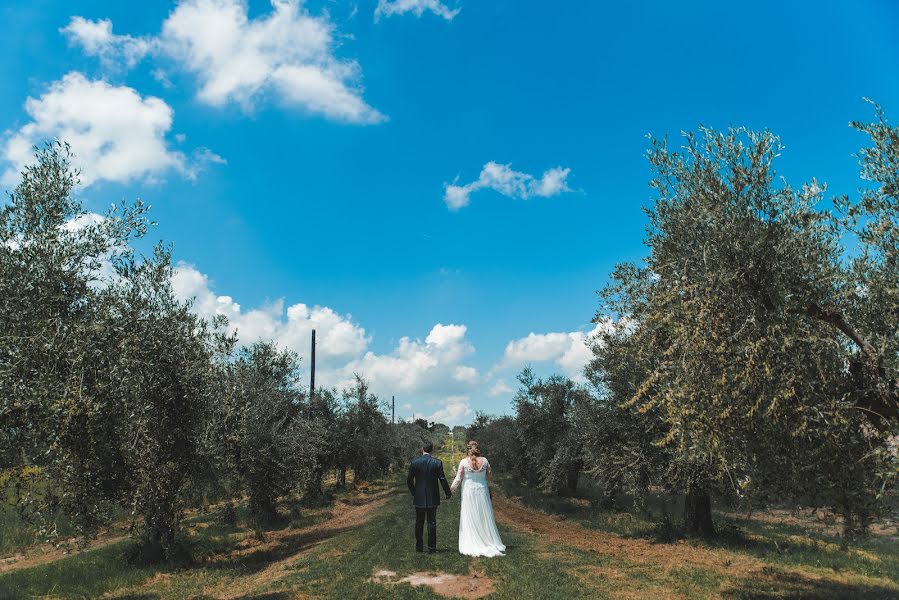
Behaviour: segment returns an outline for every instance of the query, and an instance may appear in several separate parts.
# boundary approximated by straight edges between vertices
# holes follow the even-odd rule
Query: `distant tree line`
[[[578,386],[563,377],[538,380],[525,370],[512,417],[477,417],[469,431],[516,475],[555,493],[571,493],[581,473],[598,482],[609,503],[625,491],[642,504],[653,487],[684,495],[684,525],[690,534],[713,535],[712,498],[760,507],[775,501],[830,508],[843,517],[846,540],[863,533],[896,491],[899,473],[899,134],[877,106],[875,122],[851,124],[871,142],[859,152],[862,186],[859,199],[825,198],[825,187],[814,181],[795,189],[775,172],[773,164],[784,148],[770,132],[700,130],[685,136],[682,148],[671,149],[666,140],[652,139],[648,156],[656,198],[646,210],[648,254],[643,262],[618,264],[601,295],[595,322],[607,325],[593,343],[593,358],[585,373],[588,385]]]
[[[261,523],[276,518],[278,498],[293,493],[313,502],[325,495],[325,481],[332,472],[338,487],[347,485],[349,472],[355,483],[377,477],[412,457],[428,441],[441,442],[445,433],[434,424],[390,423],[381,404],[360,376],[344,391],[321,389],[312,394],[300,384],[298,355],[265,342],[238,348],[223,319],[205,322],[173,294],[171,251],[160,244],[148,258],[136,257],[132,242],[146,234],[151,224],[145,204],[113,205],[102,218],[86,213],[73,193],[78,180],[66,144],[54,143],[37,150],[35,164],[24,169],[21,181],[0,211],[0,497],[10,498],[22,516],[49,539],[62,516],[87,537],[111,521],[117,508],[131,514],[137,557],[149,560],[176,559],[186,551],[182,526],[182,509],[203,499],[247,496],[250,516]]]

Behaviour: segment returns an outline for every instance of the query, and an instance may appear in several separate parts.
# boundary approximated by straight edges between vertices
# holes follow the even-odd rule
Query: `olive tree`
[[[113,330],[116,347],[108,362],[107,381],[118,399],[118,406],[108,406],[103,411],[120,419],[120,427],[111,433],[123,461],[125,476],[118,483],[119,502],[130,508],[138,519],[133,526],[142,542],[139,549],[142,557],[150,560],[176,558],[184,549],[180,520],[189,487],[203,475],[206,468],[202,443],[205,419],[211,403],[215,401],[220,373],[218,362],[228,349],[228,340],[214,332],[213,327],[190,310],[190,306],[176,298],[171,285],[172,271],[170,252],[159,246],[152,258],[122,267],[120,280],[108,288],[109,304],[106,327]]]
[[[394,437],[393,448],[394,451],[393,456],[394,465],[399,468],[405,467],[413,459],[420,454],[421,451],[428,442],[433,443],[433,437],[431,432],[426,428],[421,426],[421,422],[401,422],[393,425],[392,429]]]
[[[324,492],[322,484],[325,474],[329,469],[337,468],[340,451],[338,422],[340,413],[340,404],[337,393],[333,390],[321,388],[311,395],[304,404],[302,410],[303,417],[310,431],[314,433],[317,444],[310,445],[309,449],[313,452],[310,462],[310,471],[304,481],[303,492],[307,502],[317,503],[324,498]]]
[[[0,456],[9,472],[29,475],[30,482],[20,477],[5,478],[17,488],[20,506],[52,530],[52,519],[62,511],[82,534],[90,535],[110,519],[113,506],[130,508],[142,552],[150,558],[173,558],[180,548],[180,507],[186,487],[202,468],[202,456],[198,448],[202,420],[213,389],[215,360],[223,341],[172,294],[170,253],[160,246],[150,258],[135,260],[130,240],[145,233],[149,224],[143,204],[111,208],[104,216],[86,213],[73,194],[79,176],[71,167],[68,147],[56,142],[37,151],[35,164],[24,169],[21,181],[0,213],[0,402]]]
[[[632,497],[635,507],[646,511],[650,487],[674,489],[671,485],[670,469],[674,465],[670,448],[661,446],[656,442],[665,437],[667,430],[659,408],[649,408],[642,411],[628,401],[637,393],[637,388],[645,379],[650,367],[647,354],[637,351],[641,341],[626,320],[613,327],[605,327],[593,343],[594,357],[584,371],[593,388],[591,401],[580,404],[576,415],[578,439],[583,446],[585,458],[585,470],[600,486],[602,492],[601,503],[608,507],[619,507],[622,494]]]
[[[334,456],[338,472],[337,487],[345,487],[347,470],[352,470],[354,475],[354,484],[367,480],[386,471],[392,462],[393,448],[393,437],[389,422],[383,411],[379,399],[369,391],[368,383],[360,375],[354,375],[353,384],[343,392],[343,401],[337,417],[337,432]]]
[[[583,467],[583,455],[582,448],[577,438],[575,418],[577,405],[589,401],[589,397],[585,390],[569,379],[559,375],[554,375],[545,380],[536,377],[530,368],[525,368],[519,376],[520,388],[514,399],[516,410],[515,422],[517,442],[521,452],[517,464],[513,467],[518,475],[538,484],[543,489],[554,494],[569,494],[575,492]]]
[[[102,284],[109,279],[111,265],[119,265],[131,255],[130,240],[145,233],[149,224],[142,203],[113,207],[103,216],[87,213],[73,194],[79,175],[71,166],[69,146],[56,142],[36,150],[36,163],[25,167],[8,203],[0,209],[0,424],[0,467],[13,476],[4,480],[17,488],[20,508],[50,535],[54,530],[53,518],[59,510],[68,515],[79,533],[90,534],[109,519],[111,509],[127,473],[119,441],[124,417],[115,383],[108,375],[119,348],[123,327],[111,318],[109,297]]]
[[[216,404],[213,411],[214,430],[213,445],[248,494],[250,515],[260,523],[272,522],[277,516],[276,499],[292,490],[314,487],[306,484],[307,479],[320,476],[318,469],[318,455],[325,442],[316,421],[306,419],[308,412],[304,410],[305,395],[300,386],[299,359],[294,352],[278,350],[272,342],[257,342],[251,346],[240,349],[235,360],[228,367],[228,382],[225,394]]]
[[[511,471],[521,458],[521,446],[516,433],[515,418],[508,416],[492,416],[481,413],[477,413],[475,418],[465,431],[465,436],[469,439],[478,441],[480,449],[483,455],[488,457],[495,469],[501,471]]]
[[[825,188],[814,181],[797,190],[778,178],[772,164],[783,148],[775,135],[734,129],[721,133],[706,129],[686,135],[683,150],[670,150],[666,140],[653,140],[648,156],[656,175],[651,184],[658,196],[649,209],[646,243],[650,251],[644,265],[620,265],[602,295],[605,303],[599,319],[624,315],[632,320],[635,343],[627,347],[634,361],[646,366],[627,403],[642,414],[662,416],[665,434],[658,442],[672,450],[672,481],[686,493],[686,522],[690,532],[712,533],[710,491],[725,485],[737,493],[775,488],[780,494],[808,497],[807,481],[816,481],[815,501],[828,502],[843,512],[848,530],[863,529],[876,506],[875,486],[887,435],[896,425],[896,321],[894,316],[895,256],[895,159],[884,158],[895,148],[895,132],[881,123],[867,127],[876,145],[862,154],[865,176],[881,184],[855,205],[843,200],[862,224],[859,239],[863,253],[848,263],[842,242],[851,221],[823,208]],[[848,463],[856,476],[845,478]],[[797,452],[784,456],[785,445]]]

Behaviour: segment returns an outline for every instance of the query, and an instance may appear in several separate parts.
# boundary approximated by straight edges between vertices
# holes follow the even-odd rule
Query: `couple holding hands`
[[[459,551],[462,555],[491,557],[503,555],[505,549],[496,526],[492,504],[492,479],[490,465],[486,458],[481,457],[477,441],[468,441],[467,446],[467,456],[460,461],[455,478],[451,485],[447,482],[442,461],[431,455],[434,444],[428,443],[422,449],[422,455],[410,463],[407,482],[416,512],[415,536],[416,551],[423,552],[423,528],[426,520],[428,527],[428,553],[436,553],[436,512],[440,502],[438,483],[442,487],[448,500],[461,485],[462,491],[459,527]]]

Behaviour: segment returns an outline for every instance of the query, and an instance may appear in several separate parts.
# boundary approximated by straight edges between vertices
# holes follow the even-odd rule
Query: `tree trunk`
[[[318,503],[323,497],[324,493],[322,487],[322,479],[324,474],[323,469],[317,468],[312,471],[305,484],[304,489],[304,501],[313,504]]]
[[[618,499],[622,493],[622,488],[620,482],[616,480],[607,481],[603,487],[598,502],[599,507],[606,510],[611,510],[620,508]]]
[[[158,505],[149,506],[145,504],[143,509],[144,517],[143,527],[139,537],[139,541],[131,557],[133,561],[145,564],[154,564],[167,561],[173,561],[183,557],[182,552],[183,548],[179,548],[178,537],[180,526],[179,514],[175,506],[175,497],[161,497],[158,501]]]
[[[649,490],[650,482],[650,478],[648,470],[645,466],[640,466],[638,472],[636,484],[633,491],[634,495],[633,500],[633,504],[634,508],[644,515],[650,515],[649,502],[650,494]]]
[[[573,495],[576,491],[579,478],[580,466],[576,464],[576,466],[569,467],[566,484],[568,493]]]
[[[274,522],[277,518],[277,511],[274,496],[270,490],[264,489],[251,491],[249,502],[249,511],[255,521],[261,524],[268,524]]]
[[[346,484],[346,467],[339,467],[337,476],[336,487],[340,489],[344,488]]]
[[[685,506],[684,510],[686,531],[690,535],[694,535],[704,537],[710,537],[715,535],[711,509],[711,499],[707,489],[701,488],[691,488],[686,492]]]

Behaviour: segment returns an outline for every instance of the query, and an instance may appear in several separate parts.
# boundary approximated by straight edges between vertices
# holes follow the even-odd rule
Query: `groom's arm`
[[[414,469],[414,465],[410,463],[409,469],[407,477],[407,485],[410,492],[414,497],[415,489],[415,481],[413,469]]]
[[[451,497],[452,493],[448,482],[445,476],[443,465],[441,461],[438,467],[438,479],[440,483],[444,490],[447,499]]]

